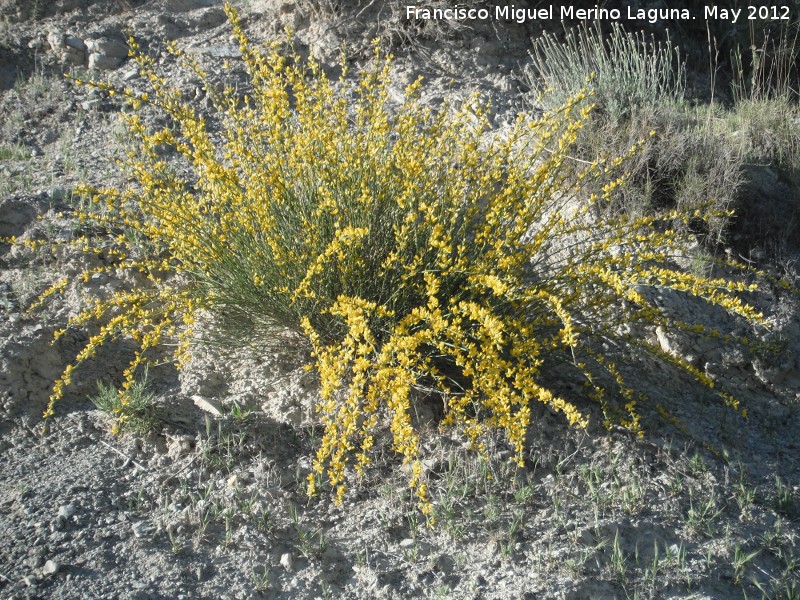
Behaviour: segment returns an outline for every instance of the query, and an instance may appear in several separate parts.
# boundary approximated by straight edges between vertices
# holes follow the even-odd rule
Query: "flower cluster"
[[[636,394],[626,385],[613,352],[601,350],[607,340],[637,345],[659,357],[658,349],[620,333],[619,324],[673,325],[642,289],[657,285],[702,298],[754,323],[762,318],[735,294],[745,288],[729,281],[686,274],[672,260],[686,240],[666,224],[697,217],[676,212],[659,217],[597,217],[624,180],[625,157],[601,158],[589,164],[569,157],[577,136],[592,108],[582,91],[557,110],[534,118],[523,115],[502,134],[490,131],[486,104],[477,99],[433,110],[419,99],[420,81],[410,85],[400,106],[389,103],[391,58],[376,48],[373,66],[351,77],[343,60],[341,81],[331,81],[313,58],[305,62],[278,43],[265,48],[253,45],[244,34],[234,9],[226,7],[250,81],[249,92],[207,84],[217,130],[156,72],[154,62],[131,44],[142,73],[151,84],[147,95],[117,89],[133,109],[122,115],[132,138],[125,166],[134,183],[128,188],[83,190],[91,200],[80,217],[113,232],[113,268],[138,272],[140,284],[96,301],[70,321],[69,328],[96,322],[98,329],[76,360],[80,364],[111,338],[127,335],[139,344],[121,394],[160,344],[176,339],[176,361],[184,360],[199,311],[224,315],[255,336],[269,336],[278,328],[289,328],[308,342],[321,385],[319,414],[325,429],[308,482],[311,494],[325,481],[342,500],[350,469],[359,474],[369,462],[378,431],[386,428],[410,475],[408,480],[424,512],[430,511],[423,457],[424,429],[412,418],[423,391],[441,402],[441,428],[457,428],[478,452],[484,451],[486,433],[503,431],[520,464],[533,403],[548,405],[574,426],[586,426],[588,412],[547,386],[543,371],[545,360],[559,360],[590,388],[589,397],[599,401],[608,421],[641,431]],[[144,108],[160,110],[170,122],[159,130],[149,130],[139,114]],[[48,414],[72,376],[72,365],[56,384]],[[674,357],[663,357],[712,387],[711,380]],[[184,62],[202,81],[209,81],[199,65],[183,55]]]

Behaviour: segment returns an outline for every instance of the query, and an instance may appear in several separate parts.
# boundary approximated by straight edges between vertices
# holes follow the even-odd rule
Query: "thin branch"
[[[110,449],[122,457],[126,459],[132,463],[138,468],[143,471],[147,472],[149,470],[140,463],[134,460],[132,457],[128,456],[116,448],[101,439],[97,440],[103,445]]]

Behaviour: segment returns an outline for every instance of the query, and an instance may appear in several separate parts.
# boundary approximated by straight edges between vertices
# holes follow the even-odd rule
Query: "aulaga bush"
[[[251,337],[266,340],[285,327],[307,340],[322,387],[318,411],[325,429],[308,482],[310,494],[326,479],[341,502],[349,469],[359,474],[368,463],[377,433],[388,426],[423,512],[430,512],[422,459],[425,430],[411,418],[421,390],[435,393],[445,412],[440,426],[461,430],[477,451],[486,453],[485,434],[503,431],[521,464],[532,403],[540,402],[563,414],[571,425],[586,426],[588,414],[544,385],[544,359],[557,359],[570,367],[600,405],[607,420],[641,432],[636,393],[626,385],[614,359],[624,353],[601,350],[604,341],[620,348],[636,347],[689,372],[710,389],[714,383],[690,365],[626,333],[621,324],[645,323],[702,335],[723,335],[668,317],[648,298],[647,287],[660,286],[697,296],[753,323],[762,318],[736,294],[753,286],[681,272],[672,259],[687,239],[662,224],[699,215],[671,213],[662,217],[596,219],[595,212],[625,182],[620,170],[625,157],[583,163],[568,154],[591,108],[582,92],[537,120],[522,115],[507,132],[489,132],[485,105],[478,100],[434,110],[419,100],[419,82],[410,86],[400,107],[389,104],[390,58],[377,50],[371,67],[333,83],[312,58],[305,62],[279,44],[261,48],[249,43],[231,6],[226,9],[241,48],[252,91],[240,96],[233,88],[208,86],[216,129],[156,73],[154,61],[133,46],[136,61],[150,85],[148,94],[91,84],[124,96],[133,109],[122,116],[132,136],[126,168],[133,181],[127,189],[83,189],[87,201],[78,218],[113,233],[112,263],[82,274],[84,282],[96,271],[125,269],[145,274],[147,282],[91,300],[67,327],[96,324],[95,334],[56,383],[46,415],[50,416],[77,366],[111,338],[130,337],[139,345],[120,394],[133,385],[137,368],[147,365],[164,343],[175,339],[178,366],[187,358],[199,313],[223,315]],[[168,116],[168,126],[149,130],[140,115],[146,107]],[[206,81],[200,66],[184,55],[184,62]],[[44,299],[69,284],[64,279],[43,294]],[[94,244],[83,238],[77,242],[91,252]],[[725,402],[738,406],[732,396],[718,392]]]

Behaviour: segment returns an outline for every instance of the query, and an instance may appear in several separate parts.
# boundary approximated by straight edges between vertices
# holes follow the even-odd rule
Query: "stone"
[[[30,40],[27,45],[29,49],[36,50],[42,50],[44,47],[46,41],[40,33],[38,36]]]
[[[195,54],[210,56],[215,58],[232,59],[240,58],[242,55],[238,45],[229,44],[231,45],[218,45],[201,47],[195,46],[187,48],[186,53]]]
[[[336,562],[340,561],[344,559],[344,554],[337,548],[333,545],[329,544],[322,554],[322,558],[330,562]]]
[[[67,62],[76,65],[81,65],[85,63],[87,47],[81,39],[75,36],[65,35],[61,30],[52,30],[48,32],[47,41],[52,51],[56,54],[62,62]]]
[[[115,70],[121,63],[123,59],[108,56],[94,52],[89,54],[88,67],[94,70]]]
[[[50,47],[52,51],[56,53],[60,53],[65,45],[64,40],[65,37],[62,31],[56,30],[50,30],[47,35],[47,40]]]
[[[194,442],[194,437],[189,435],[178,436],[170,437],[167,444],[167,456],[174,460],[188,453],[192,450]]]
[[[47,577],[53,576],[59,572],[61,565],[57,562],[53,560],[48,560],[44,565],[42,570],[42,574]]]
[[[86,45],[80,38],[73,36],[65,36],[63,39],[63,43],[67,48],[71,48],[78,51],[84,52],[88,49]]]
[[[92,53],[101,55],[110,58],[123,59],[128,57],[129,53],[129,49],[127,44],[118,40],[110,38],[102,38],[94,40],[90,40],[86,42],[87,49]]]
[[[294,560],[291,553],[285,553],[281,555],[280,564],[287,572],[291,572],[293,569]]]
[[[656,330],[656,335],[660,346],[663,351],[670,354],[674,356],[679,356],[679,352],[673,343],[666,334],[665,330],[660,325]]]
[[[66,521],[74,515],[78,511],[74,504],[67,504],[61,506],[58,511],[58,517]]]
[[[145,521],[139,521],[132,524],[132,530],[136,538],[142,538],[150,535],[155,531],[155,527],[149,523]]]
[[[214,401],[206,399],[201,396],[197,395],[193,395],[192,399],[195,405],[202,410],[211,414],[214,416],[221,417],[222,413],[221,406]]]

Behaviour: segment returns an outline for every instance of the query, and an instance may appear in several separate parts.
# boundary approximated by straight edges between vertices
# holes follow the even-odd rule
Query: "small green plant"
[[[779,475],[775,475],[775,492],[774,496],[775,500],[775,509],[782,514],[792,516],[794,509],[794,501],[791,487],[787,486],[780,477]]]
[[[744,575],[744,570],[747,564],[751,562],[760,552],[759,550],[748,552],[744,551],[741,545],[736,544],[734,548],[734,555],[731,563],[734,571],[733,578],[734,584],[738,585],[742,582]]]
[[[270,575],[268,566],[264,566],[262,572],[259,572],[254,568],[251,574],[251,580],[256,591],[265,592],[270,588]]]
[[[665,554],[667,565],[677,573],[681,573],[687,568],[687,564],[686,560],[687,554],[686,548],[682,542],[671,546],[665,546]]]
[[[522,531],[524,526],[525,514],[523,511],[515,511],[512,516],[508,524],[508,529],[502,533],[499,542],[499,548],[502,556],[507,557],[511,556],[518,541],[518,537]]]
[[[702,534],[709,538],[714,537],[714,522],[718,516],[722,513],[723,508],[716,508],[716,502],[713,496],[708,498],[704,501],[698,501],[697,503],[690,492],[690,505],[686,517],[686,524],[693,533],[698,534]]]
[[[695,452],[689,460],[687,465],[689,470],[694,476],[698,476],[702,474],[707,470],[707,466],[705,461],[703,457],[699,452]]]
[[[111,415],[115,420],[112,431],[116,433],[127,431],[139,434],[145,434],[155,429],[159,422],[156,415],[155,402],[155,395],[148,390],[149,385],[146,369],[144,374],[129,387],[126,393],[112,385],[106,385],[101,380],[97,382],[98,393],[90,398],[92,402],[98,409]]]
[[[777,517],[774,523],[772,529],[764,531],[760,537],[760,543],[763,548],[768,551],[776,554],[780,553],[782,547],[787,539],[787,535],[783,528],[784,524],[780,517]]]
[[[612,553],[610,559],[610,569],[615,578],[621,583],[625,582],[628,565],[627,564],[628,557],[622,548],[619,539],[619,533],[617,530],[612,546]]]
[[[329,547],[329,543],[322,530],[318,529],[310,531],[301,527],[297,527],[298,549],[303,556],[307,558],[317,557],[321,557]]]
[[[778,580],[771,578],[767,584],[758,581],[753,578],[753,583],[762,594],[762,598],[769,600],[800,600],[800,584],[795,580]]]
[[[30,158],[30,151],[25,148],[22,144],[16,143],[0,143],[0,161],[11,161],[24,160]]]
[[[434,597],[439,598],[449,598],[451,594],[451,590],[449,585],[445,583],[438,585],[434,590]]]
[[[234,519],[235,515],[232,508],[228,507],[222,511],[222,516],[224,520],[225,531],[225,535],[223,543],[224,547],[230,547],[233,543],[233,531]]]
[[[252,516],[255,524],[259,532],[270,533],[275,526],[271,513],[265,509],[260,512],[254,512]]]
[[[254,412],[251,408],[243,407],[234,401],[230,409],[229,414],[232,419],[240,424],[244,424],[248,423],[251,419]]]
[[[167,526],[166,531],[170,544],[171,551],[174,555],[178,555],[182,553],[184,548],[183,544],[178,540],[177,535],[173,530],[172,526]]]
[[[798,77],[797,64],[800,57],[800,28],[796,22],[782,21],[775,27],[763,27],[763,31],[757,31],[751,27],[749,31],[748,49],[743,50],[741,41],[731,51],[732,77],[731,86],[735,103],[749,100],[758,101],[774,99],[797,98],[800,91],[797,87]]]
[[[248,434],[246,430],[239,427],[244,423],[236,420],[232,428],[229,423],[217,421],[216,431],[210,415],[206,415],[206,436],[201,441],[198,447],[201,453],[201,457],[204,464],[211,469],[230,472],[245,449],[248,439]]]
[[[645,585],[651,590],[655,589],[659,574],[663,569],[663,565],[659,555],[658,545],[657,541],[654,541],[653,550],[653,556],[649,564],[645,564],[643,568],[643,577]],[[639,564],[638,549],[638,544],[636,550],[636,563]]]
[[[597,554],[607,546],[609,540],[602,538],[593,546],[583,547],[572,556],[564,561],[568,571],[573,575],[580,575],[584,573],[586,569],[585,565],[593,555],[597,566],[600,569],[600,563]]]
[[[514,499],[516,503],[521,504],[526,504],[530,502],[536,495],[536,490],[534,484],[524,484],[517,488],[514,492]]]
[[[634,514],[641,506],[646,493],[642,482],[639,477],[635,477],[620,489],[620,500],[623,511],[630,514]]]
[[[748,517],[750,508],[753,504],[756,490],[752,487],[749,486],[743,473],[744,472],[740,472],[740,480],[735,485],[734,492],[734,496],[740,511],[742,519],[746,519]]]

